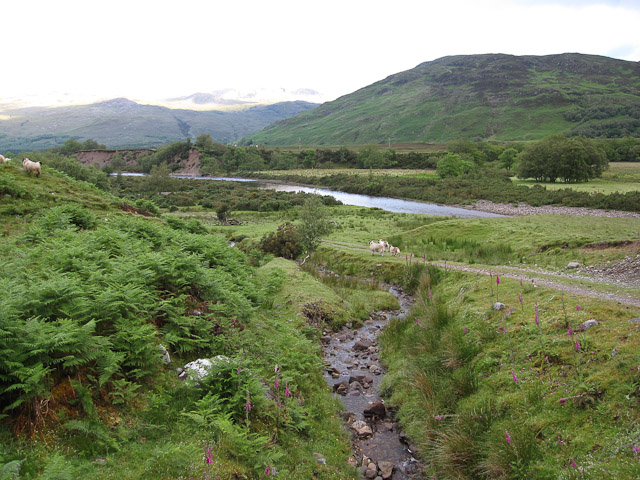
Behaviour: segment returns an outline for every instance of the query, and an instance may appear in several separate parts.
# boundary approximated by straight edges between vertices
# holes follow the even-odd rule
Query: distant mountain
[[[284,102],[301,101],[318,104],[324,102],[324,95],[312,89],[303,88],[299,89],[274,88],[248,89],[239,89],[227,88],[210,92],[199,92],[187,96],[170,98],[157,103],[172,108],[201,109],[217,109],[226,111],[236,109]]]
[[[216,141],[227,143],[233,142],[269,124],[295,115],[303,111],[313,108],[318,104],[301,101],[276,103],[271,105],[262,105],[229,112],[212,110],[200,111],[139,104],[124,98],[119,98],[88,105],[47,108],[43,107],[10,108],[0,112],[0,152],[43,149],[59,145],[71,137],[81,141],[91,138],[111,148],[131,148],[154,147],[189,137],[193,139],[206,132]]]
[[[335,145],[398,142],[441,142],[459,138],[510,140],[538,139],[552,133],[601,137],[640,136],[640,63],[613,59],[599,56],[568,53],[548,56],[518,56],[495,54],[443,57],[397,74],[307,112],[269,126],[243,140],[267,145]]]

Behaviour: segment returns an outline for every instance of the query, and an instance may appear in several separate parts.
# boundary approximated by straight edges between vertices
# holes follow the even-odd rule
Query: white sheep
[[[11,160],[10,158],[6,157],[1,154],[0,155],[0,164],[5,164],[10,162]]]
[[[378,242],[371,240],[369,244],[371,250],[372,256],[375,252],[379,252],[382,257],[385,250],[385,246],[384,243]]]
[[[399,256],[400,254],[400,247],[390,246],[389,251],[391,252],[392,256]]]
[[[382,239],[379,239],[378,243],[384,246],[385,250],[385,251],[389,250],[389,243],[386,241]]]
[[[23,167],[28,172],[32,172],[36,174],[39,177],[41,173],[41,163],[39,162],[33,162],[28,159],[27,157],[23,158]]]

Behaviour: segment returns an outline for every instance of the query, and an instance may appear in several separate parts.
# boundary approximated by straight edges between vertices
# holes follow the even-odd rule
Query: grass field
[[[329,175],[352,175],[399,176],[404,176],[426,178],[437,178],[435,170],[427,169],[348,169],[321,169],[287,170],[273,170],[261,172],[255,172],[258,176],[262,173],[271,176],[283,176],[293,174],[309,177],[321,177]]]

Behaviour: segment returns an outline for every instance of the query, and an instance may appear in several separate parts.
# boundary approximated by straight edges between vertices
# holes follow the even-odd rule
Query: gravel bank
[[[575,207],[545,206],[535,207],[522,203],[516,206],[512,204],[500,204],[485,200],[479,200],[472,205],[455,205],[458,207],[510,216],[541,215],[541,214],[566,215],[613,217],[640,218],[639,213],[612,210],[590,209],[582,207]]]

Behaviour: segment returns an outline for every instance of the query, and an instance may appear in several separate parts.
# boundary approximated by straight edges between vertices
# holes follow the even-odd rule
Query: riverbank
[[[582,207],[554,206],[549,205],[539,206],[531,206],[525,203],[511,204],[496,203],[486,200],[479,200],[471,205],[453,205],[455,207],[507,216],[547,215],[565,215],[588,216],[593,216],[617,218],[636,218],[640,219],[640,214],[631,212],[615,210],[593,209]]]

